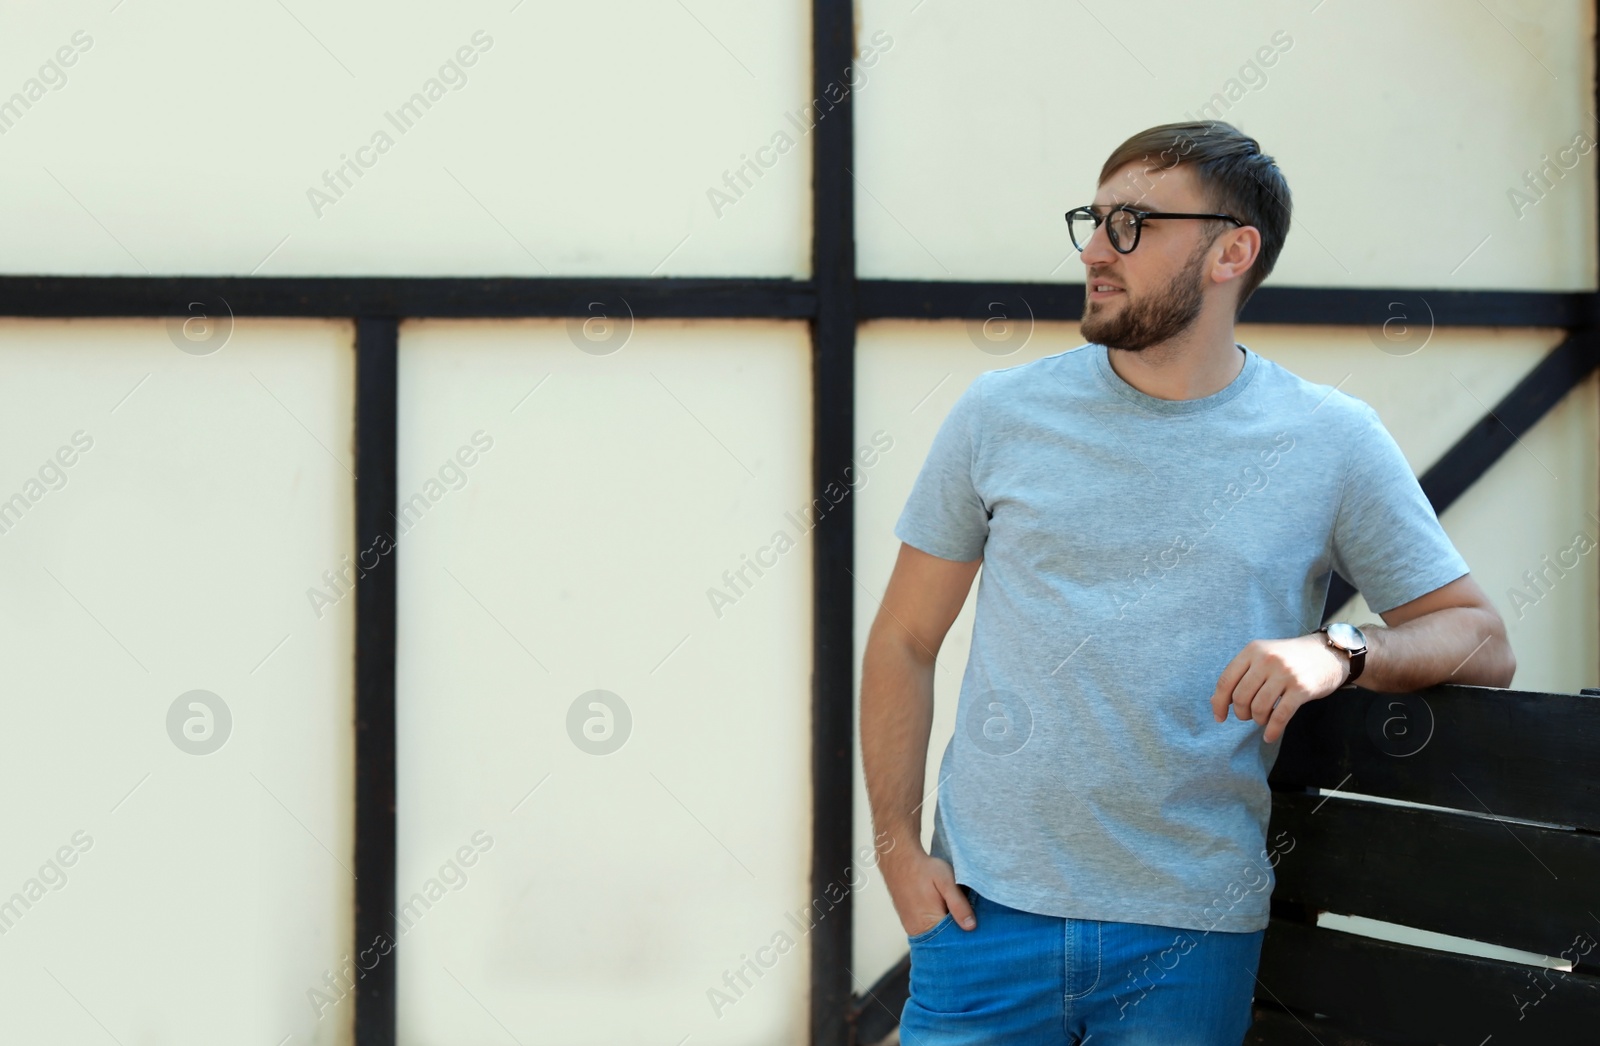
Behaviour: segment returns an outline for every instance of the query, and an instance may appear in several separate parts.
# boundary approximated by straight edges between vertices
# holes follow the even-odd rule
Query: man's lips
[[[1086,285],[1088,296],[1091,300],[1102,300],[1111,298],[1124,292],[1123,288],[1112,282],[1101,280],[1089,280]]]

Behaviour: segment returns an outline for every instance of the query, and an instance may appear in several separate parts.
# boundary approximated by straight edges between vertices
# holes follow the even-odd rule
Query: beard
[[[1081,335],[1090,342],[1128,351],[1139,351],[1175,338],[1189,328],[1200,314],[1203,303],[1202,270],[1209,244],[1204,244],[1193,253],[1182,269],[1164,287],[1141,298],[1128,300],[1120,311],[1108,315],[1103,305],[1090,301],[1080,324]],[[1090,275],[1086,280],[1091,286],[1095,279]]]

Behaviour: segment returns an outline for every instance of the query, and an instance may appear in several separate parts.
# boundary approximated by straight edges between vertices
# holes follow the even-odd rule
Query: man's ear
[[[1255,226],[1244,226],[1228,230],[1221,239],[1222,249],[1212,266],[1211,274],[1215,282],[1224,283],[1244,275],[1255,263],[1259,257],[1261,248],[1261,234]]]

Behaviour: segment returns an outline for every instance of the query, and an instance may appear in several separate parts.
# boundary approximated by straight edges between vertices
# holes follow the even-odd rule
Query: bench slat
[[[1396,1046],[1392,1043],[1359,1036],[1339,1028],[1335,1023],[1324,1019],[1302,1018],[1282,1011],[1264,1008],[1258,1005],[1255,1009],[1252,1027],[1243,1042],[1243,1046]]]
[[[1419,1042],[1471,1046],[1591,1046],[1596,1042],[1600,1004],[1600,978],[1383,941],[1273,918],[1264,941],[1256,997],[1287,1008],[1326,1015],[1353,1033],[1382,1042]]]
[[[1600,963],[1600,899],[1592,889],[1600,880],[1600,836],[1584,831],[1556,829],[1328,796],[1276,792],[1268,838],[1284,841],[1275,870],[1274,900],[1297,902],[1340,914],[1367,917],[1571,960],[1590,970]]]
[[[1600,749],[1600,697],[1449,685],[1406,694],[1385,694],[1358,688],[1339,692],[1299,708],[1287,727],[1268,783],[1275,789],[1295,791],[1313,786],[1600,831],[1600,775],[1589,772]]]

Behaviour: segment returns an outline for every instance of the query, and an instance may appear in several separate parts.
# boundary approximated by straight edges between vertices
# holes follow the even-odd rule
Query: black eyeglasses
[[[1079,207],[1067,212],[1065,216],[1073,244],[1080,253],[1084,250],[1096,228],[1105,223],[1108,240],[1115,251],[1124,254],[1131,253],[1138,245],[1143,223],[1148,218],[1177,219],[1224,220],[1241,227],[1246,223],[1230,215],[1217,213],[1182,213],[1139,210],[1126,205],[1113,206],[1104,216],[1096,214],[1093,206]]]

